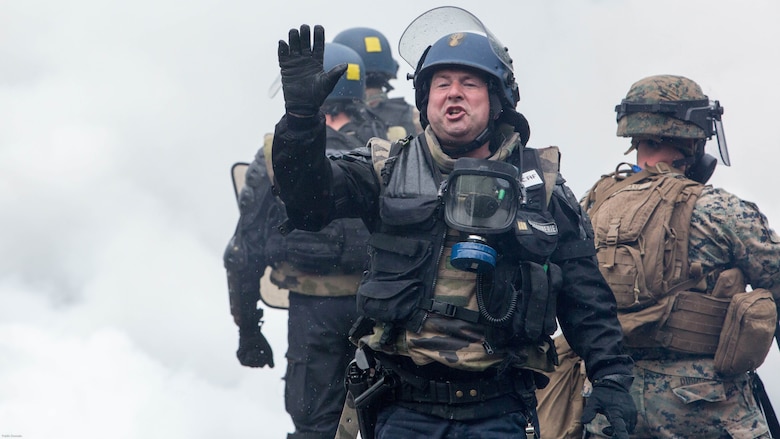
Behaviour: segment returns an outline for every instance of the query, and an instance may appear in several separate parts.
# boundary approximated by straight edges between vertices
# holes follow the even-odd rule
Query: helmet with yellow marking
[[[398,63],[393,57],[392,50],[386,37],[376,29],[365,27],[356,27],[342,31],[333,38],[333,42],[345,45],[356,51],[361,57],[365,66],[366,85],[368,88],[381,87],[392,89],[387,82],[396,78],[399,67]]]
[[[325,43],[323,62],[324,71],[328,71],[338,65],[346,63],[348,66],[346,71],[337,83],[332,91],[325,100],[325,104],[330,104],[338,102],[363,102],[365,99],[365,69],[363,61],[359,54],[352,49],[342,44],[336,43]]]

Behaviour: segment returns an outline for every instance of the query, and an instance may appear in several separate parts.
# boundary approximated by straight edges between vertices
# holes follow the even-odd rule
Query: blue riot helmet
[[[422,100],[426,98],[429,85],[434,72],[439,68],[452,66],[467,67],[477,70],[487,75],[488,82],[492,82],[501,101],[501,106],[514,109],[519,99],[519,91],[515,81],[510,58],[507,64],[494,53],[488,39],[485,35],[469,32],[455,32],[441,38],[433,44],[426,54],[415,75],[414,82],[416,93],[416,100],[418,107],[422,104]]]
[[[530,132],[527,122],[523,116],[515,111],[516,106],[520,99],[518,86],[515,80],[512,60],[507,49],[474,15],[460,8],[447,6],[430,10],[413,21],[404,32],[399,42],[399,54],[414,68],[413,83],[415,90],[415,103],[420,112],[422,125],[427,127],[427,102],[431,78],[437,69],[451,67],[465,67],[481,73],[488,84],[495,118],[505,116],[507,121],[518,128],[523,144],[527,142]]]
[[[360,55],[355,51],[349,47],[338,43],[330,43],[326,42],[323,59],[323,65],[325,72],[337,65],[344,63],[348,63],[348,69],[338,82],[331,93],[327,97],[325,101],[327,103],[360,101],[364,103],[366,82],[364,63]],[[275,97],[282,88],[281,75],[278,75],[269,87],[268,96],[271,98]]]
[[[339,103],[346,103],[363,102],[365,98],[365,70],[363,61],[359,54],[352,49],[342,44],[336,43],[325,43],[323,62],[324,71],[328,71],[338,65],[346,63],[348,67],[345,73],[339,80],[332,91],[326,98],[324,104],[326,106]]]
[[[501,161],[470,158],[458,158],[455,163],[453,170],[443,186],[441,194],[445,209],[445,222],[452,228],[462,233],[466,239],[453,246],[450,261],[454,267],[462,270],[480,273],[490,272],[495,267],[497,252],[490,245],[490,237],[509,231],[515,224],[516,213],[521,195],[519,182],[520,172],[515,166]]]
[[[396,78],[399,65],[393,57],[390,45],[386,37],[375,29],[364,27],[357,27],[343,30],[333,38],[333,42],[345,45],[356,51],[361,57],[365,65],[365,73],[368,88],[384,88],[388,90],[393,90],[388,81]]]

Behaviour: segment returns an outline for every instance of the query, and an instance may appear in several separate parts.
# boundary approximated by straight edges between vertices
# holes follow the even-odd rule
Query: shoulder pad
[[[389,159],[391,159],[400,152],[401,149],[409,144],[414,137],[415,136],[410,135],[402,139],[391,142],[389,140],[378,138],[373,138],[369,140],[368,146],[371,150],[371,157],[376,175],[380,180],[384,179],[383,171]]]
[[[537,149],[540,160],[545,183],[547,204],[549,205],[555,186],[563,182],[559,182],[560,158],[560,152],[558,146],[550,146],[545,148]]]
[[[393,143],[388,140],[376,137],[369,139],[368,146],[370,149],[371,157],[375,172],[377,176],[381,176],[381,171],[386,161],[389,157],[392,144]]]

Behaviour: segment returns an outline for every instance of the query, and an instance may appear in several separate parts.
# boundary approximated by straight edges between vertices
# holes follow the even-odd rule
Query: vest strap
[[[426,311],[441,315],[466,321],[472,323],[478,323],[480,315],[478,311],[469,310],[469,309],[433,299],[428,299],[422,308]]]

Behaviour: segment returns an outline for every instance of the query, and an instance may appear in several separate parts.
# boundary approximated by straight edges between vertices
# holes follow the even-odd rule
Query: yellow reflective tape
[[[359,64],[349,63],[348,66],[346,73],[346,79],[349,80],[360,81],[361,77],[360,66]]]
[[[381,44],[379,38],[375,36],[369,36],[364,38],[365,48],[366,46],[366,52],[370,53],[375,52],[382,52]]]

